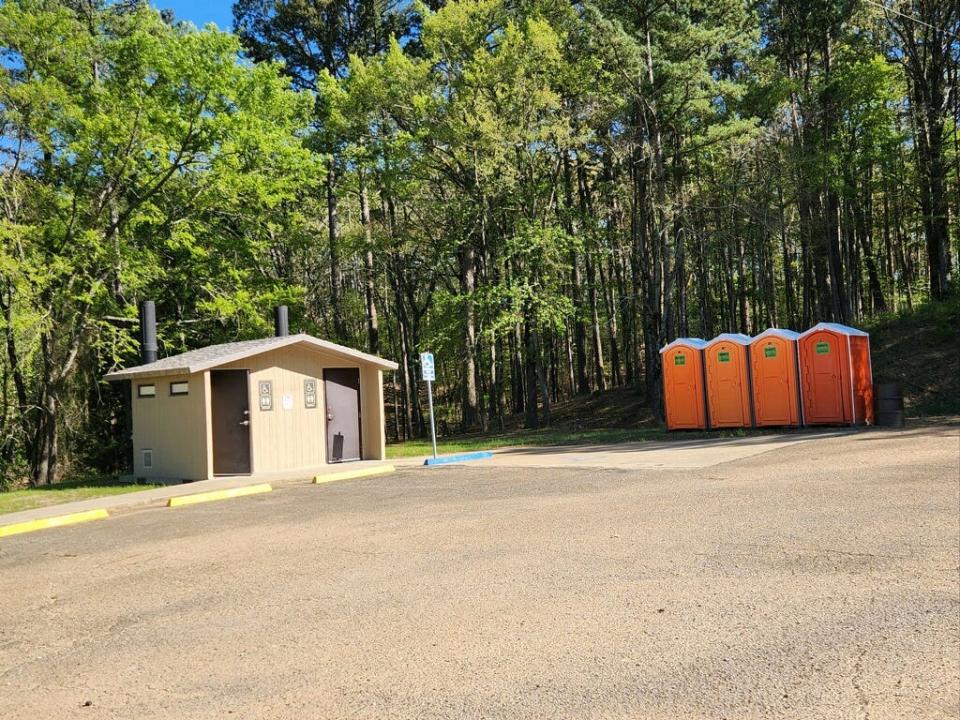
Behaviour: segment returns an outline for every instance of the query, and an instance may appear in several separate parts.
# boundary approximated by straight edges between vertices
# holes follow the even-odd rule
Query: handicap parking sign
[[[422,371],[422,379],[425,381],[435,381],[435,368],[434,357],[432,353],[426,352],[420,354],[420,359]]]

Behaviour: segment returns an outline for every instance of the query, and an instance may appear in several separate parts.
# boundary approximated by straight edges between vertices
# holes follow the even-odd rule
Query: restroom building
[[[277,308],[277,336],[209,346],[157,360],[153,303],[144,303],[141,309],[142,365],[108,373],[105,380],[130,382],[134,477],[167,481],[197,480],[236,475],[273,477],[309,475],[323,470],[329,463],[385,459],[383,371],[398,368],[394,362],[302,333],[288,335],[286,307]]]

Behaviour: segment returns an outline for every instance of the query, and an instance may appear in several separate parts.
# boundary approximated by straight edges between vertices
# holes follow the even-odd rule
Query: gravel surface
[[[404,470],[392,476],[314,486],[288,485],[268,494],[185,508],[128,511],[99,522],[0,540],[0,718],[715,718],[952,718],[960,716],[960,443],[956,425],[818,438],[698,469],[469,466]]]

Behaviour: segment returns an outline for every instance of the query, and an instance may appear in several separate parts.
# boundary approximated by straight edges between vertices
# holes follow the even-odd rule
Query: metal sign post
[[[433,454],[433,458],[437,459],[437,451],[434,413],[432,397],[432,383],[435,379],[435,365],[432,353],[426,352],[420,354],[422,377],[427,383],[428,389],[428,397]]]

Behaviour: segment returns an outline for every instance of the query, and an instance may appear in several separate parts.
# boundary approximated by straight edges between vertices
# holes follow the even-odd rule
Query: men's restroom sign
[[[420,354],[420,358],[422,373],[422,379],[425,381],[435,381],[435,368],[434,357],[432,353],[426,352]]]

